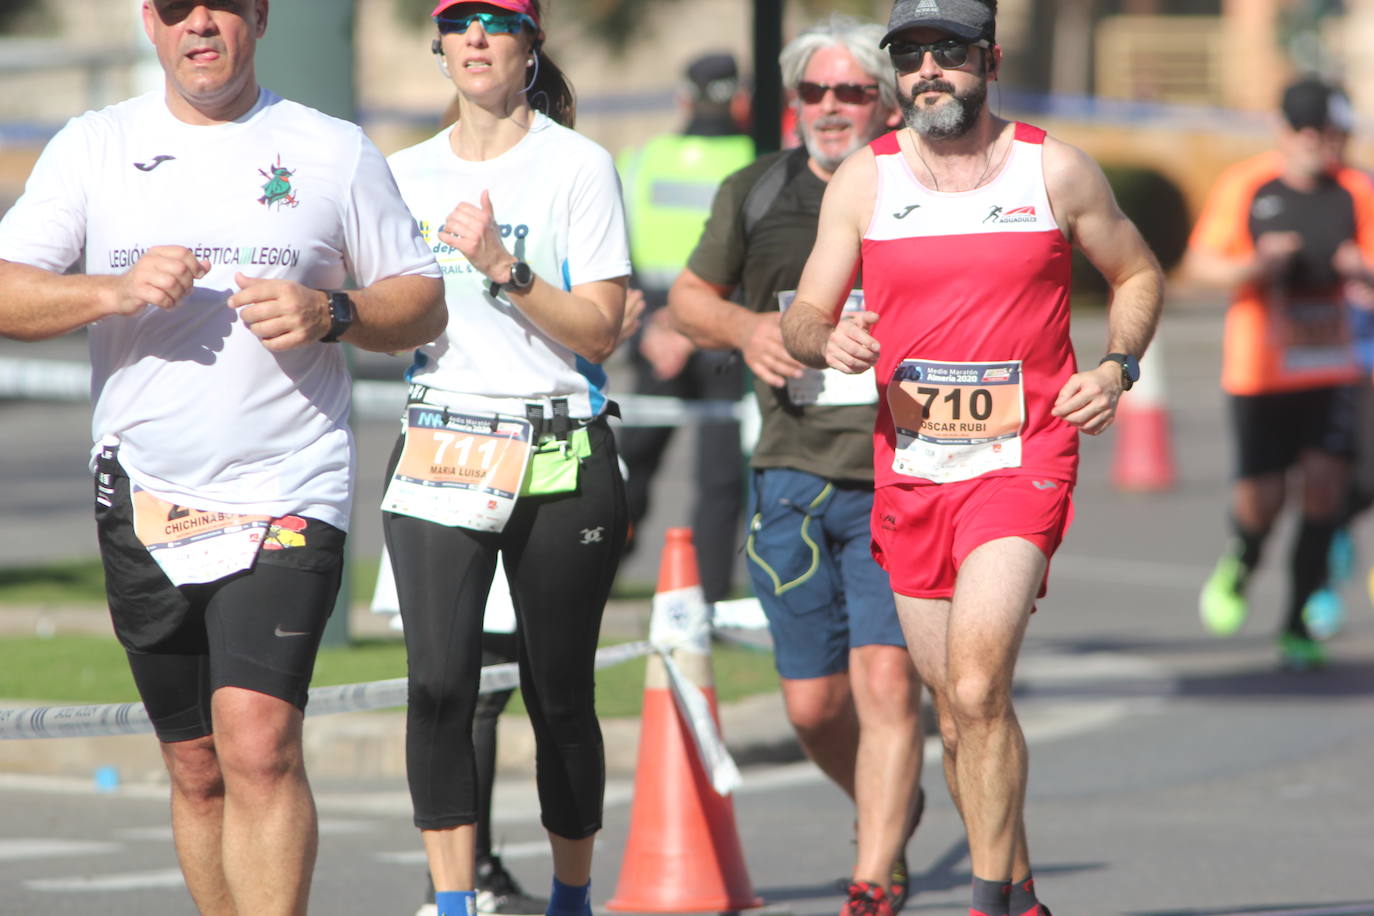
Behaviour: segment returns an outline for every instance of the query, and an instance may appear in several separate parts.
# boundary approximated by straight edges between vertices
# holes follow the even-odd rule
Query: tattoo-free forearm
[[[784,345],[793,358],[806,365],[815,368],[825,368],[827,364],[825,356],[826,344],[836,324],[829,314],[802,300],[796,300],[782,317],[782,333]]]

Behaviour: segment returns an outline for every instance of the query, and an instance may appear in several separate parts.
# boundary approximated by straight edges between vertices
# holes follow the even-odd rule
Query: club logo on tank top
[[[1005,209],[1004,205],[992,205],[983,220],[984,223],[991,223],[1001,225],[1016,223],[1033,223],[1038,221],[1036,208],[1033,204],[1015,207],[1011,209]]]
[[[300,206],[296,191],[291,182],[296,172],[283,166],[280,154],[278,154],[275,165],[270,165],[266,170],[259,168],[258,172],[269,180],[260,187],[263,193],[257,201],[270,209],[293,208]]]

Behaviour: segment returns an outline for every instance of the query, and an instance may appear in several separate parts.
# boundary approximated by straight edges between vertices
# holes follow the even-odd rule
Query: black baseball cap
[[[1282,97],[1281,110],[1287,123],[1295,130],[1313,128],[1318,130],[1333,127],[1348,133],[1353,126],[1353,113],[1348,99],[1342,90],[1316,77],[1308,76],[1286,87]]]
[[[739,82],[739,73],[735,57],[728,53],[718,52],[704,55],[692,60],[686,69],[685,75],[693,98],[725,105],[738,90]]]
[[[985,39],[992,43],[995,39],[995,17],[992,7],[981,0],[896,0],[889,19],[887,33],[879,44],[880,48],[886,47],[897,34],[908,29],[920,27],[940,30],[969,42]]]

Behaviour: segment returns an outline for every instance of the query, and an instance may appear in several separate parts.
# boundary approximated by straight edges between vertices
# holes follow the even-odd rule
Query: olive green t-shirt
[[[803,164],[779,192],[773,204],[746,236],[743,209],[750,190],[779,156],[789,155],[789,151],[765,156],[726,178],[716,195],[705,230],[687,265],[693,273],[712,284],[743,289],[746,307],[755,312],[779,311],[778,291],[795,291],[815,240],[825,183]],[[755,389],[762,417],[761,436],[750,461],[754,468],[792,468],[837,481],[873,482],[872,460],[876,405],[803,406],[792,403],[785,388],[773,388],[755,378]]]

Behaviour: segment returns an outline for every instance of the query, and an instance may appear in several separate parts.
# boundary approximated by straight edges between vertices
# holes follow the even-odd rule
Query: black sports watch
[[[522,260],[517,260],[511,265],[510,278],[505,284],[494,280],[490,282],[489,293],[494,299],[504,289],[509,289],[518,292],[526,292],[534,283],[534,274],[530,265]]]
[[[1140,367],[1137,359],[1134,355],[1119,353],[1109,353],[1099,361],[1099,366],[1106,362],[1111,361],[1118,363],[1121,367],[1122,379],[1122,391],[1128,391],[1140,378]]]
[[[329,303],[331,326],[326,335],[320,338],[321,342],[338,342],[342,336],[352,325],[356,317],[356,307],[347,293],[339,291],[327,292]]]

